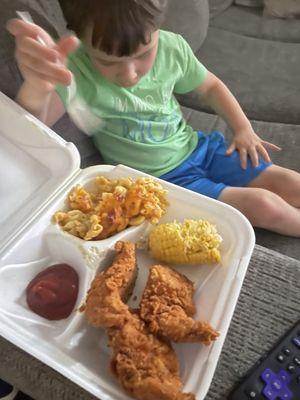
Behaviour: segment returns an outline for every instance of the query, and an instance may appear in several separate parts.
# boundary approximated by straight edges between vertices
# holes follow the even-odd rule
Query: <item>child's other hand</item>
[[[78,38],[71,36],[60,39],[56,44],[53,40],[42,28],[34,24],[17,19],[8,20],[7,29],[15,38],[16,46],[15,56],[24,79],[28,84],[41,92],[50,92],[54,90],[56,84],[70,85],[73,74],[65,67],[66,58],[68,54],[76,49],[79,43]],[[46,46],[38,42],[38,36],[45,42]]]
[[[259,165],[259,158],[263,158],[265,161],[270,162],[271,160],[267,151],[266,148],[279,151],[281,148],[267,141],[262,140],[253,130],[251,126],[246,128],[235,133],[233,140],[231,144],[226,151],[226,155],[231,155],[236,149],[240,155],[240,163],[242,168],[246,170],[247,164],[247,160],[249,156],[253,166],[256,167]]]

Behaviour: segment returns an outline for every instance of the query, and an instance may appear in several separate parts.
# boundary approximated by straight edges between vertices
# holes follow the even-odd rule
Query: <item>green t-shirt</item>
[[[161,30],[159,34],[159,39],[157,55],[152,69],[134,86],[130,88],[122,88],[105,79],[94,66],[83,46],[69,56],[68,67],[73,72],[77,86],[77,95],[82,97],[85,101],[102,120],[98,130],[93,136],[96,145],[107,164],[123,164],[158,177],[170,171],[179,165],[190,155],[197,145],[197,133],[185,122],[174,93],[186,93],[200,85],[206,78],[207,70],[197,59],[186,41],[179,35]],[[57,86],[57,91],[66,106],[67,98],[67,88],[63,86]]]

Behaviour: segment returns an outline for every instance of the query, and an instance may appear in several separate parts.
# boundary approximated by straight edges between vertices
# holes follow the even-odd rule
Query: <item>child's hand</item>
[[[15,37],[16,45],[16,49],[15,56],[20,70],[26,83],[40,92],[48,93],[54,90],[56,84],[70,85],[72,74],[65,66],[67,54],[75,50],[79,42],[77,38],[73,36],[61,38],[56,44],[53,40],[42,28],[34,24],[17,19],[8,20],[7,27],[8,31]],[[46,46],[38,42],[37,37],[39,37],[45,42]]]
[[[266,148],[279,151],[281,148],[269,142],[260,139],[258,135],[254,132],[251,126],[246,128],[235,133],[233,140],[226,152],[227,156],[231,154],[236,150],[240,153],[240,163],[242,168],[246,170],[247,164],[247,160],[249,156],[253,165],[256,168],[259,164],[259,157],[263,158],[265,161],[270,162],[271,160],[267,151]]]

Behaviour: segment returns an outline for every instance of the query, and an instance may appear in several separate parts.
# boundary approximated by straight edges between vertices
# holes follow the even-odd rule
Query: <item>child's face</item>
[[[100,50],[94,48],[88,47],[89,54],[97,70],[108,80],[121,87],[131,87],[137,84],[140,79],[152,68],[156,57],[158,45],[159,31],[156,31],[151,34],[151,41],[145,45],[140,45],[136,53],[130,56],[119,57],[112,55],[108,55]]]

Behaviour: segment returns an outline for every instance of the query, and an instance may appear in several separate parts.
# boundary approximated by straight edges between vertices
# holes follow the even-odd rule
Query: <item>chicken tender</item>
[[[193,300],[194,287],[192,282],[183,275],[168,267],[159,265],[156,265],[151,268],[146,287],[144,291],[140,305],[140,316],[148,325],[150,332],[175,342],[200,342],[208,345],[219,336],[218,332],[210,326],[209,322],[201,321],[195,321],[192,317],[195,313],[196,309]]]
[[[111,266],[106,270],[99,273],[93,281],[87,295],[85,311],[88,322],[95,327],[122,327],[126,319],[130,313],[128,307],[125,303],[131,294],[134,286],[137,274],[137,267],[135,249],[135,244],[123,241],[118,241],[115,246],[117,254]]]
[[[108,329],[109,341],[109,345],[112,349],[113,355],[111,363],[112,370],[126,391],[139,400],[195,400],[195,396],[191,393],[182,393],[182,385],[179,374],[179,364],[175,353],[169,343],[156,337],[149,332],[144,323],[137,314],[132,313],[130,318],[126,321],[122,328],[112,328]]]

